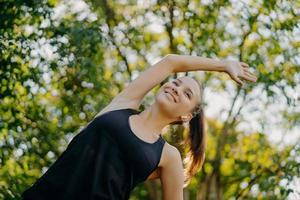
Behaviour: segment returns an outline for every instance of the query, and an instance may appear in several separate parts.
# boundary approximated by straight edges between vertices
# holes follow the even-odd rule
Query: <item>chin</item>
[[[155,103],[159,108],[160,110],[171,117],[173,117],[175,113],[175,109],[178,109],[178,105],[173,101],[171,101],[169,97],[164,93],[160,93],[156,95],[155,99]]]

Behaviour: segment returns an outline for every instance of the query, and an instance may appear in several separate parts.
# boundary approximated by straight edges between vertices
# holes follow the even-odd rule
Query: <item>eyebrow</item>
[[[192,94],[194,97],[194,94],[190,88],[187,88]],[[179,79],[174,79],[177,80],[182,84],[183,82]]]

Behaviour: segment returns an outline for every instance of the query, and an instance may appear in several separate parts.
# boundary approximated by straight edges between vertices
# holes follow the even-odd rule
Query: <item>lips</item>
[[[171,95],[175,103],[177,102],[176,99],[175,95],[173,93],[166,90],[165,89],[165,93],[167,93]]]

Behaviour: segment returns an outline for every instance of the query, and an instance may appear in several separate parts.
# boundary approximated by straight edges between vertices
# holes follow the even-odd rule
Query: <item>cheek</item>
[[[183,97],[181,101],[182,107],[184,107],[185,110],[191,110],[194,106],[194,102],[193,101],[188,99],[185,97]]]
[[[167,94],[164,93],[164,92],[161,92],[157,93],[157,94],[155,98],[156,101],[160,103],[167,104],[168,104],[172,103],[167,95]]]
[[[186,97],[187,96],[182,95],[181,98],[181,102],[186,105],[189,105],[193,103]]]

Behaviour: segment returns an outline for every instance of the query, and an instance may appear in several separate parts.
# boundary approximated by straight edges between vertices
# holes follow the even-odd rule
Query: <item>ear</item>
[[[181,116],[181,120],[184,122],[186,122],[190,120],[191,118],[192,120],[192,114],[188,113],[190,114],[188,114]]]

